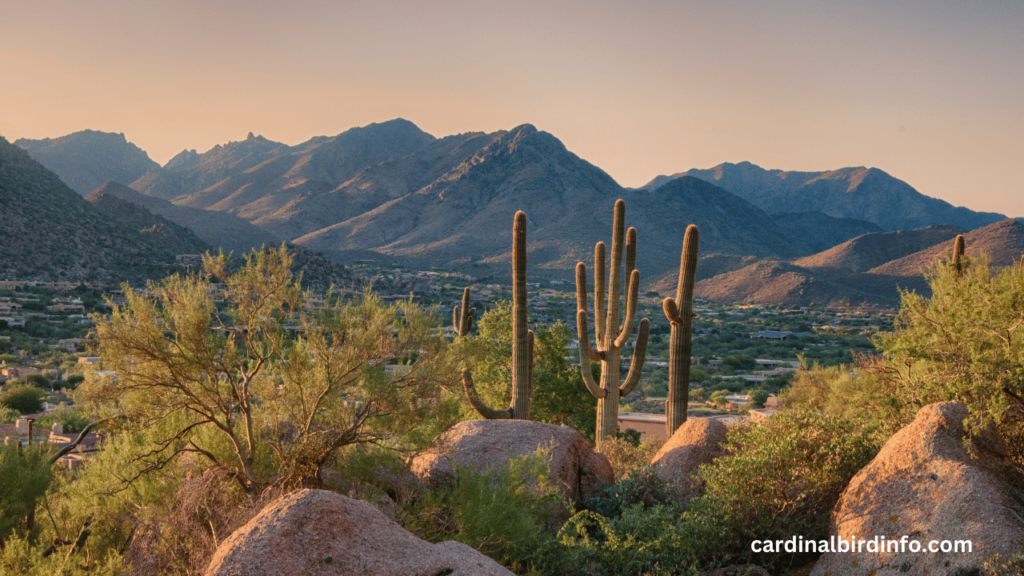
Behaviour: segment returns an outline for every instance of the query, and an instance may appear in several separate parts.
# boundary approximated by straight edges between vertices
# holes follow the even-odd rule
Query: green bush
[[[43,401],[46,397],[46,393],[38,388],[31,386],[16,386],[9,387],[2,393],[0,393],[0,405],[9,409],[15,410],[22,414],[34,414],[43,411]]]
[[[45,376],[41,374],[30,374],[25,377],[24,381],[28,384],[40,388],[50,388],[50,379]]]
[[[480,473],[470,468],[458,467],[455,486],[426,494],[416,506],[413,514],[419,521],[406,526],[430,541],[456,540],[476,549],[517,573],[530,571],[543,561],[543,552],[553,544],[553,535],[545,530],[561,500],[549,483],[548,450],[541,450],[531,456],[511,458],[506,469]]]
[[[720,554],[771,567],[791,566],[808,559],[784,554],[752,554],[749,547],[753,539],[787,539],[798,533],[809,539],[827,538],[829,513],[852,477],[874,457],[878,447],[861,424],[821,413],[790,410],[774,416],[757,425],[746,424],[730,428],[728,439],[730,454],[700,468],[697,475],[704,486],[705,494],[691,501],[690,511],[711,518],[729,532],[728,538],[716,544]]]
[[[70,407],[60,403],[54,411],[46,414],[38,419],[35,425],[42,429],[50,429],[54,423],[58,422],[62,424],[63,430],[65,434],[72,434],[81,432],[90,421],[88,413],[85,409],[77,407]]]
[[[51,481],[50,467],[46,465],[48,453],[34,447],[21,450],[13,444],[0,446],[0,490],[0,549],[4,543],[4,540],[16,532],[25,535],[33,535],[37,529],[34,516],[37,502],[45,493]]]

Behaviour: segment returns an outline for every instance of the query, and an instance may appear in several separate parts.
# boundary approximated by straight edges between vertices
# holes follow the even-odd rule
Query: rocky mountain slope
[[[653,190],[676,178],[690,176],[705,180],[732,192],[771,214],[782,212],[817,211],[833,217],[861,219],[876,224],[886,231],[906,230],[946,223],[969,231],[1006,218],[1000,214],[972,211],[922,194],[906,183],[876,168],[845,168],[823,172],[801,172],[764,169],[748,162],[736,164],[724,163],[706,170],[694,169],[668,176],[658,176],[643,188]]]
[[[13,143],[26,151],[37,161],[56,174],[72,189],[84,196],[97,187],[108,181],[114,181],[128,185],[149,171],[159,168],[158,164],[150,159],[146,152],[126,140],[125,135],[86,130],[57,138],[37,140],[19,139]]]
[[[162,276],[174,270],[175,254],[153,238],[109,217],[72,190],[53,173],[31,158],[27,152],[0,137],[0,247],[0,278],[9,279],[55,281],[119,281]]]
[[[200,239],[189,229],[178,225],[158,215],[154,214],[141,205],[130,202],[112,194],[103,193],[101,187],[86,196],[85,199],[109,217],[153,238],[157,243],[176,254],[195,254],[207,252],[211,247]]]
[[[237,255],[243,254],[266,245],[271,246],[280,244],[282,240],[274,235],[230,213],[179,206],[162,199],[144,195],[126,186],[113,182],[107,182],[89,194],[113,196],[144,207],[149,211],[190,230],[199,238],[215,250],[221,250],[226,253],[233,252]]]
[[[804,268],[817,269],[825,269],[838,273],[846,274],[864,272],[893,260],[901,258],[952,239],[963,231],[955,227],[948,226],[932,226],[916,230],[882,233],[864,234],[820,253],[797,260],[793,263]]]
[[[965,234],[965,254],[974,258],[983,252],[988,256],[991,265],[1000,267],[1018,265],[1024,252],[1024,224],[1015,219],[1007,219]],[[882,264],[869,270],[869,274],[903,277],[919,276],[923,270],[941,259],[945,259],[952,250],[952,240],[938,243],[914,253]]]

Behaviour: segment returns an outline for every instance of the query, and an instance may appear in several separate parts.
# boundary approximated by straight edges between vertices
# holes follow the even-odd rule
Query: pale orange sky
[[[529,123],[558,137],[571,150],[628,186],[639,186],[657,175],[747,160],[766,168],[820,170],[862,165],[881,168],[926,194],[974,209],[1024,217],[1024,2],[960,2],[916,0],[833,3],[784,1],[630,2],[572,1],[518,2],[320,2],[220,1],[198,2],[0,0],[0,133],[8,139],[56,137],[87,128],[122,133],[161,164],[183,149],[205,150],[253,132],[288,144],[402,116],[435,136],[471,131],[492,131]]]

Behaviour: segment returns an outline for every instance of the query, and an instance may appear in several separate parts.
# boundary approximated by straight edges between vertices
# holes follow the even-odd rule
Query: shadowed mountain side
[[[884,287],[869,285],[855,286],[846,281],[816,276],[808,270],[779,261],[762,261],[746,267],[697,282],[695,289],[695,296],[725,303],[748,303],[794,306],[860,307],[879,308],[893,307],[898,304],[898,295],[892,282]]]
[[[659,176],[646,185],[644,189],[656,189],[675,178],[691,176],[706,180],[739,196],[770,213],[809,211],[817,211],[833,217],[860,219],[875,223],[886,231],[915,229],[937,224],[949,224],[969,230],[981,227],[1005,218],[1000,214],[971,211],[922,194],[907,184],[876,168],[855,167],[822,172],[806,172],[766,170],[748,162],[724,163],[707,170],[693,169],[670,176]]]
[[[97,189],[84,198],[102,212],[112,218],[125,224],[133,229],[150,236],[160,244],[176,254],[194,254],[206,252],[212,248],[200,239],[189,229],[174,223],[161,216],[154,214],[141,205],[129,201],[112,194],[106,194]]]
[[[55,174],[30,157],[27,152],[0,137],[0,223],[0,247],[0,278],[7,279],[54,281],[120,281],[162,276],[174,271],[174,254],[153,239],[107,216],[71,189]]]
[[[283,237],[296,238],[347,220],[374,209],[389,201],[414,192],[439,179],[465,159],[472,157],[505,133],[490,134],[474,133],[448,137],[436,140],[407,155],[390,159],[364,168],[355,176],[327,192],[296,195],[283,206],[265,210],[252,222]],[[257,214],[264,206],[264,201],[256,201],[239,214],[245,216]],[[266,199],[284,198],[289,189]]]
[[[27,151],[31,157],[56,174],[71,188],[83,196],[107,181],[115,181],[127,185],[151,170],[159,168],[158,164],[150,159],[146,152],[126,140],[125,135],[86,130],[57,138],[37,140],[19,139],[13,143]]]
[[[836,218],[817,212],[772,213],[772,218],[776,225],[797,238],[812,252],[819,252],[861,235],[871,233],[882,233],[882,229],[874,223],[850,218]]]
[[[930,226],[923,229],[883,233],[864,234],[825,251],[794,261],[795,265],[811,269],[831,269],[845,275],[867,271],[883,264],[915,253],[926,248],[952,239],[963,231],[952,226]]]
[[[173,200],[174,204],[233,213],[251,222],[293,220],[292,226],[306,233],[355,215],[329,203],[313,206],[308,210],[299,210],[296,206],[306,199],[330,193],[365,168],[393,158],[400,158],[433,142],[434,138],[404,119],[355,128],[333,137],[317,137],[291,148],[251,134],[245,141],[218,146],[204,154],[181,153],[163,169],[151,173],[133,183],[132,187],[146,194]],[[303,225],[303,220],[310,215],[318,216],[315,222]],[[288,238],[298,234],[294,230],[286,230]]]
[[[1015,219],[1007,219],[965,234],[965,255],[975,257],[984,251],[989,257],[992,266],[1003,266],[1018,265],[1024,250],[1024,224]],[[920,276],[923,270],[941,259],[945,259],[952,250],[952,241],[948,240],[902,258],[894,260],[869,270],[869,274],[886,275],[900,277],[909,277]]]
[[[94,190],[94,194],[112,195],[144,207],[150,211],[192,231],[199,238],[217,250],[222,250],[226,253],[233,252],[237,255],[268,245],[279,245],[281,240],[270,233],[242,219],[227,213],[174,205],[165,200],[144,195],[126,186],[113,182],[109,182]]]

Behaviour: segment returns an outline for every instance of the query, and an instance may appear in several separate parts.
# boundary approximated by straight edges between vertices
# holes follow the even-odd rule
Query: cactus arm
[[[456,333],[461,336],[461,321],[460,306],[456,304],[453,308],[453,327]]]
[[[590,355],[587,310],[577,310],[577,323],[579,335],[580,365],[582,375],[586,386],[592,395],[596,398],[601,399],[606,396],[606,392],[595,382],[590,364]]]
[[[635,269],[636,253],[636,246],[637,242],[636,231],[635,227],[630,227],[626,233],[625,277],[629,278]]]
[[[618,337],[614,342],[614,347],[621,348],[624,346],[632,332],[638,300],[638,292],[640,280],[640,272],[634,269],[630,277],[629,290],[626,302],[626,316],[624,320]]]
[[[640,379],[646,356],[646,351],[650,328],[650,322],[646,317],[640,321],[636,342],[634,348],[630,369],[624,382],[619,391],[620,396],[626,396],[634,390]]]
[[[584,262],[578,262],[575,270],[576,278],[577,310],[587,310],[587,291],[586,270]]]
[[[603,349],[605,330],[605,299],[606,295],[605,290],[605,270],[606,248],[604,242],[598,242],[595,246],[594,280],[595,284],[594,304],[595,326],[595,344],[598,349]]]
[[[468,368],[463,368],[462,375],[464,388],[471,406],[482,416],[486,419],[509,419],[513,416],[511,409],[499,410],[490,409],[479,397],[477,393],[472,379],[471,372]]]
[[[587,293],[586,274],[585,263],[579,262],[576,267],[577,303],[577,310],[581,310],[585,311],[587,308]],[[591,361],[601,361],[603,358],[603,353],[593,348],[589,347],[589,340],[588,345],[589,357]],[[582,335],[580,339],[584,339]]]
[[[663,309],[666,317],[671,322],[679,324],[681,321],[678,308],[675,300],[670,297],[668,297],[663,300]]]

